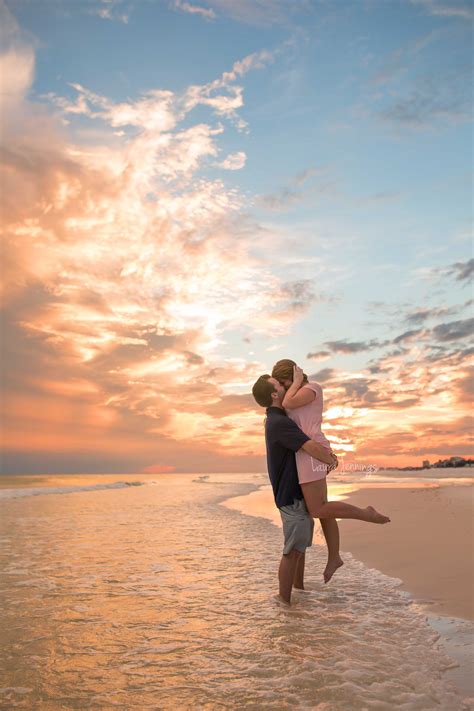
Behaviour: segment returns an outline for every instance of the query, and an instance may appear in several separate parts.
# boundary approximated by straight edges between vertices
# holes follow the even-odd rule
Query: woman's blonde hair
[[[296,362],[290,359],[282,359],[277,362],[273,367],[272,372],[272,377],[276,379],[281,383],[285,380],[289,380],[293,381],[293,368],[296,364]],[[308,383],[308,378],[306,374],[303,374],[303,383]]]

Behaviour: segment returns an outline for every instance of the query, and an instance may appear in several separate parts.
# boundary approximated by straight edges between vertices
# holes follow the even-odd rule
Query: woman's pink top
[[[321,430],[323,406],[323,393],[322,388],[317,382],[308,382],[301,387],[308,388],[315,392],[315,399],[306,405],[293,409],[286,409],[287,414],[299,427],[309,437],[327,448],[331,448],[330,443],[324,435]],[[327,464],[313,458],[306,452],[301,449],[296,453],[296,461],[298,473],[299,484],[322,479],[327,475]]]

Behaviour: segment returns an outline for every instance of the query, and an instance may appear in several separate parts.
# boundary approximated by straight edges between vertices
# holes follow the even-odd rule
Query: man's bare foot
[[[291,607],[291,602],[286,600],[279,594],[278,594],[274,596],[274,599],[278,602],[288,607]]]
[[[339,557],[332,561],[328,561],[327,565],[324,572],[324,579],[325,583],[329,582],[329,581],[336,570],[344,564],[344,561]]]
[[[387,523],[391,521],[390,518],[380,513],[372,506],[367,506],[365,510],[368,510],[371,515],[369,521],[374,523],[381,524]]]

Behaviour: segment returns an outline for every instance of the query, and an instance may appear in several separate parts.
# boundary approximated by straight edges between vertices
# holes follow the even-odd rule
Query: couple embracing
[[[278,572],[279,582],[279,598],[283,602],[290,605],[292,588],[304,590],[305,549],[312,545],[314,518],[319,518],[328,549],[328,559],[324,574],[325,584],[343,563],[339,553],[339,531],[336,518],[349,518],[379,524],[390,523],[390,518],[379,513],[371,506],[361,508],[342,502],[327,500],[326,475],[339,464],[329,442],[321,431],[323,404],[322,387],[316,382],[310,381],[300,368],[290,358],[276,362],[271,375],[266,374],[259,377],[251,390],[258,405],[266,408],[265,433],[268,472],[276,503],[282,518],[284,538],[283,553]]]

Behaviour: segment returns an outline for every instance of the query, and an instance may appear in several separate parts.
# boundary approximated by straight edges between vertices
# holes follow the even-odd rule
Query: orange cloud
[[[6,462],[13,467],[19,450],[41,456],[47,468],[48,454],[89,452],[92,468],[96,454],[121,453],[132,468],[131,452],[141,451],[136,460],[158,458],[166,467],[196,467],[196,460],[208,461],[211,455],[255,457],[262,461],[261,441],[243,434],[261,419],[255,406],[234,413],[228,412],[229,383],[241,393],[259,373],[261,364],[219,357],[223,329],[241,328],[258,331],[269,327],[282,335],[302,312],[301,287],[282,283],[252,250],[256,232],[241,216],[242,196],[219,179],[199,178],[197,171],[218,156],[223,124],[201,123],[182,129],[179,124],[198,103],[242,129],[246,126],[236,112],[243,102],[237,78],[273,59],[268,51],[249,55],[211,84],[189,87],[181,96],[167,90],[151,90],[137,100],[118,104],[75,83],[76,100],[49,95],[39,104],[28,97],[34,74],[34,50],[18,38],[21,32],[12,19],[9,30],[13,47],[1,59],[3,66],[19,65],[2,100],[5,130],[2,135],[4,206],[2,233],[4,249],[2,331],[5,337],[3,367],[7,375],[4,394]],[[87,132],[72,123],[83,118],[102,121],[101,141],[87,142]]]

